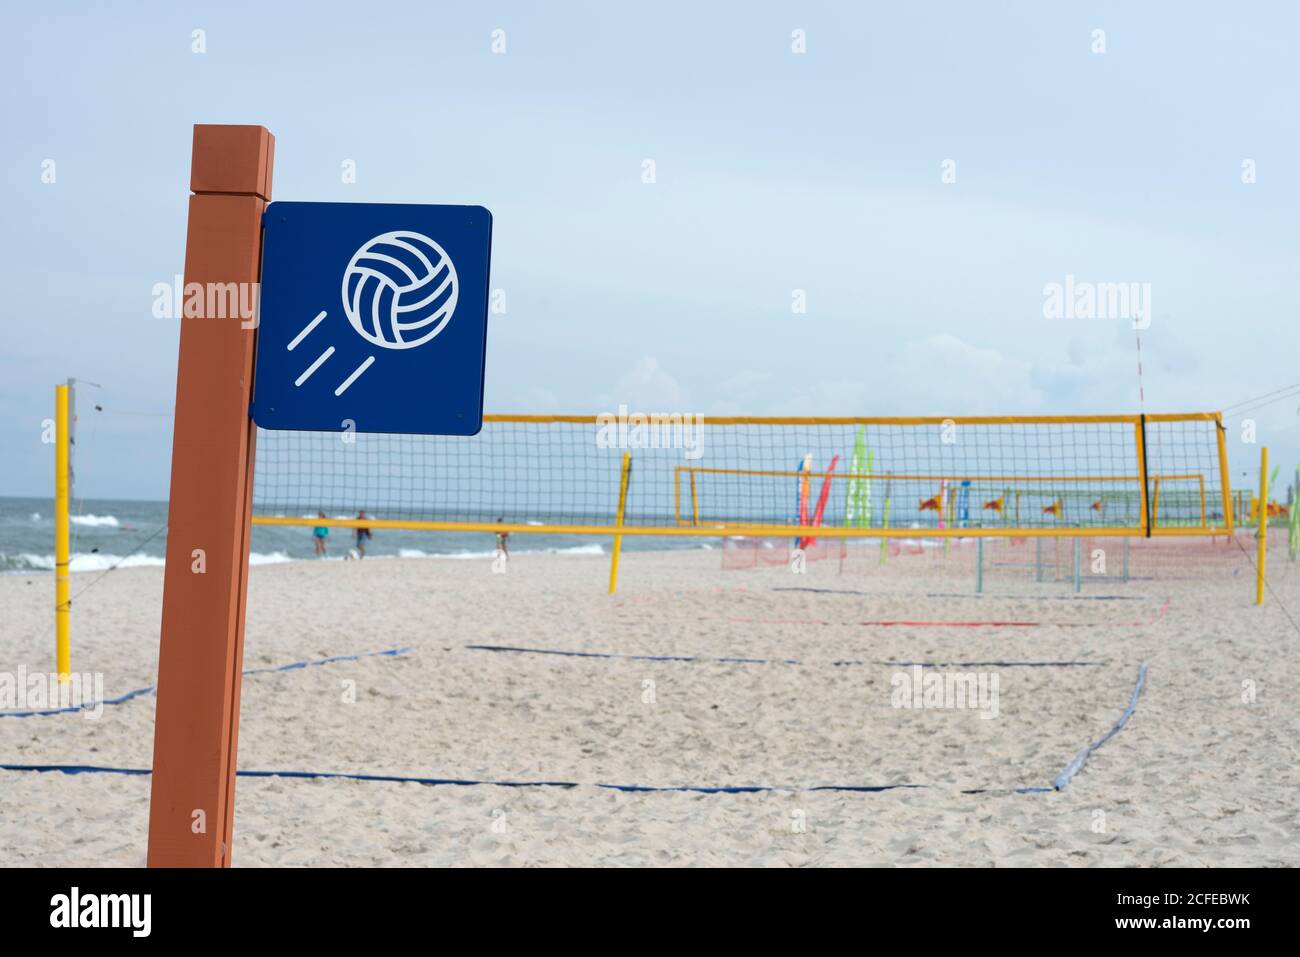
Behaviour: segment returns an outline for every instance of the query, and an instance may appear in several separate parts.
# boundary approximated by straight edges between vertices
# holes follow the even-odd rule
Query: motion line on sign
[[[288,351],[294,350],[302,341],[326,316],[326,311],[321,311],[308,325],[303,328],[287,346]]]
[[[335,347],[329,346],[295,381],[295,386],[299,387],[335,352]]]
[[[338,386],[334,392],[335,396],[339,396],[348,389],[363,372],[376,360],[373,354],[366,359]]]

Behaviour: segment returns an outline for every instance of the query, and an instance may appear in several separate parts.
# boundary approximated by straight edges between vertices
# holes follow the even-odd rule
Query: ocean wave
[[[72,573],[102,571],[112,568],[146,567],[161,567],[165,565],[165,557],[142,554],[124,556],[108,553],[76,553],[71,557],[69,568]],[[56,558],[51,554],[20,553],[12,555],[0,553],[0,572],[18,573],[23,572],[53,572]],[[275,552],[270,554],[250,553],[250,564],[268,564],[293,561],[285,552]]]
[[[556,548],[540,550],[545,553],[581,555],[601,555],[605,554],[603,547],[598,543],[591,543],[582,545],[563,548]]]
[[[123,556],[105,553],[76,553],[71,558],[69,566],[71,572],[80,572],[105,570],[111,567],[160,566],[164,565],[164,559],[160,556],[137,555]],[[22,553],[11,555],[0,553],[0,570],[11,572],[38,571],[54,571],[55,561],[53,554],[43,555],[31,553]]]
[[[92,514],[86,515],[78,515],[69,517],[71,524],[92,527],[120,527],[120,523],[117,517],[110,515],[100,516]]]
[[[160,555],[136,554],[124,556],[115,553],[75,553],[70,560],[70,571],[75,573],[105,571],[111,568],[163,567],[166,559]],[[429,552],[414,548],[400,548],[396,554],[370,553],[366,560],[401,559],[488,560],[496,556],[495,550],[466,550],[443,552]],[[53,555],[24,552],[9,554],[0,552],[0,574],[18,574],[30,572],[53,572],[55,563]],[[517,548],[511,551],[511,555],[546,555],[599,556],[607,553],[602,544],[594,542],[564,547],[532,548]],[[311,556],[292,556],[283,550],[266,553],[252,552],[249,556],[249,565],[261,565],[322,560]],[[354,550],[348,549],[346,553],[340,552],[330,555],[327,560],[337,561],[356,557]]]
[[[278,551],[267,554],[257,553],[250,553],[249,558],[250,565],[270,564],[288,562],[301,559],[295,559],[291,557],[286,553],[282,551]]]
[[[0,552],[0,570],[12,572],[21,571],[36,571],[53,570],[53,556],[48,556],[48,564],[44,564],[46,557],[25,553],[11,555]]]

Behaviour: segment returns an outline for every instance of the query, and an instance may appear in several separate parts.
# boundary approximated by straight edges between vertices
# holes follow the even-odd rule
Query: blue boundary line
[[[638,660],[664,662],[700,662],[738,664],[782,664],[797,665],[802,662],[792,659],[763,659],[734,657],[724,658],[699,657],[679,655],[667,655],[659,656],[616,653],[569,651],[565,650],[528,648],[516,646],[504,646],[471,644],[463,647],[468,650],[473,650],[522,654],[531,654],[600,659]]]
[[[241,770],[236,772],[239,777],[345,780],[368,782],[413,783],[429,786],[467,786],[486,785],[515,788],[538,787],[576,788],[582,786],[579,782],[551,781],[500,781],[339,772]],[[627,793],[664,793],[735,794],[771,792],[807,793],[824,792],[878,793],[900,789],[929,789],[930,785],[918,784],[867,785],[823,785],[804,787],[757,785],[727,786],[651,786],[596,783],[593,787]],[[1061,792],[1081,770],[1090,756],[1123,728],[1134,713],[1146,680],[1148,665],[1143,661],[1138,668],[1137,680],[1128,705],[1116,723],[1101,737],[1079,752],[1049,787],[1025,787],[1006,789],[964,789],[960,793],[970,795],[1004,793],[1029,794]],[[151,769],[107,767],[88,765],[46,765],[0,764],[0,771],[77,774],[102,773],[135,776],[152,775]],[[277,672],[374,656],[394,656],[410,652],[408,647],[349,656],[337,656],[312,662],[303,662],[245,673]],[[543,651],[536,653],[597,657],[627,657],[674,661],[699,659],[675,657],[619,656],[604,654]],[[465,646],[476,649],[503,651],[532,651],[501,646]],[[122,697],[128,698],[152,689],[142,689]],[[710,659],[718,661],[744,661],[750,659]]]
[[[122,704],[137,697],[155,692],[157,686],[149,686],[127,692],[117,697],[63,708],[25,711],[0,711],[0,718],[9,717],[19,718],[41,716],[48,716],[92,710],[101,706],[109,706]],[[242,672],[243,676],[291,671],[341,662],[358,660],[369,657],[387,656],[394,657],[408,653],[412,650],[407,646],[379,651],[329,657],[319,660],[295,662],[286,665],[264,668],[247,669]]]
[[[237,777],[348,780],[367,782],[414,783],[429,786],[492,786],[514,788],[548,787],[572,789],[584,786],[579,782],[542,780],[538,781],[483,780],[360,773],[272,770],[238,770]],[[805,787],[757,785],[723,786],[650,786],[595,783],[591,787],[629,793],[663,793],[736,794],[770,792],[821,792],[825,791],[875,793],[898,789],[926,789],[928,785],[914,784],[870,785],[821,785]],[[44,765],[0,764],[1,771],[49,773],[62,773],[70,775],[99,773],[132,776],[151,776],[152,769],[111,767],[87,765]]]
[[[1089,757],[1107,741],[1119,732],[1126,724],[1135,711],[1139,697],[1144,687],[1148,668],[1147,663],[1143,662],[1139,665],[1136,683],[1129,704],[1115,725],[1100,738],[1082,750],[1058,776],[1053,783],[1053,788],[1057,791],[1063,790],[1083,767]]]
[[[428,786],[490,786],[514,788],[544,787],[570,789],[585,787],[581,782],[544,780],[536,781],[484,780],[363,773],[274,770],[238,770],[236,776],[252,778],[284,778],[306,780],[350,780],[362,782],[413,783]],[[909,783],[882,785],[835,785],[794,786],[764,785],[703,786],[691,785],[659,786],[594,783],[586,786],[625,793],[669,793],[720,794],[840,792],[857,793],[881,793],[894,790],[931,789],[930,785]],[[78,774],[112,774],[128,776],[151,776],[152,769],[78,765],[46,765],[0,764],[0,771]],[[969,795],[1001,793],[1054,793],[1060,789],[1053,787],[1024,787],[1005,789],[964,789],[960,793]]]
[[[877,664],[898,667],[909,667],[919,665],[925,667],[1098,667],[1108,664],[1107,662],[1073,661],[963,661],[941,662],[903,661],[887,661],[873,662]]]
[[[871,785],[825,785],[802,787],[774,786],[755,785],[751,786],[718,786],[714,787],[694,786],[651,786],[596,784],[595,787],[629,793],[655,793],[678,792],[708,794],[727,794],[773,792],[792,792],[797,793],[833,791],[840,792],[875,793],[899,789],[927,789],[928,785],[916,784]]]
[[[677,662],[737,664],[770,664],[801,665],[805,663],[795,659],[761,659],[730,657],[703,657],[679,655],[665,655],[661,656],[530,648],[524,647],[471,644],[463,646],[467,650],[599,659],[637,660],[660,662]],[[925,667],[951,666],[970,667],[1078,667],[1101,666],[1107,662],[1059,661],[1001,661],[947,662],[834,660],[826,663],[833,667],[876,665],[894,667],[909,667],[917,665]]]

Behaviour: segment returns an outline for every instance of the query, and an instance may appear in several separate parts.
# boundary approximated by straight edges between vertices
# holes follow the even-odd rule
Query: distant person
[[[508,541],[510,533],[503,530],[496,533],[496,546],[499,552],[504,556],[508,558]],[[503,523],[503,518],[498,516],[497,523],[499,524]]]
[[[325,557],[327,548],[327,540],[329,533],[329,528],[323,525],[314,527],[313,532],[314,545],[316,557]],[[318,517],[322,519],[326,518],[326,514],[322,511],[318,513]]]
[[[356,549],[358,553],[358,558],[363,559],[365,555],[366,542],[372,538],[372,531],[366,527],[357,527],[355,531]],[[365,520],[367,516],[364,510],[359,510],[357,517],[358,520]]]

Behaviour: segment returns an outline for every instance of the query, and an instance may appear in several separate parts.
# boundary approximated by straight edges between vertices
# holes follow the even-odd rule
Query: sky
[[[178,321],[153,317],[153,286],[182,272],[193,124],[261,123],[276,136],[275,199],[485,205],[494,214],[491,286],[505,294],[505,312],[490,317],[485,408],[490,412],[678,411],[708,414],[937,415],[1214,411],[1300,381],[1292,338],[1300,289],[1300,129],[1294,121],[1300,7],[1278,2],[1243,8],[1199,3],[591,3],[549,2],[8,4],[0,15],[1,218],[0,495],[51,496],[54,450],[40,438],[57,382],[78,378],[78,496],[165,499],[168,487]],[[1137,335],[1129,318],[1046,318],[1043,287],[1070,277],[1082,282],[1150,284],[1150,326],[1140,331],[1144,399],[1139,403]],[[1254,410],[1257,443],[1228,422],[1234,486],[1254,475],[1262,442],[1287,474],[1300,459],[1300,397]]]

